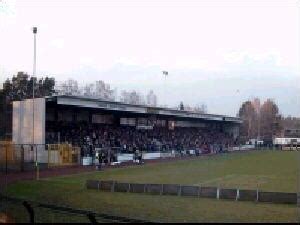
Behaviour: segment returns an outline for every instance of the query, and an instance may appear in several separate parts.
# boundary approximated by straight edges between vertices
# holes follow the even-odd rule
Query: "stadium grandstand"
[[[80,148],[80,157],[93,156],[96,149],[114,149],[119,153],[134,153],[136,150],[144,152],[160,152],[192,150],[201,153],[222,152],[229,148],[237,145],[239,133],[239,126],[242,121],[238,118],[221,115],[208,114],[157,107],[152,107],[141,105],[132,105],[119,102],[105,101],[97,99],[77,96],[58,95],[54,96],[34,99],[34,108],[31,99],[13,102],[13,143],[17,145],[29,145],[33,143],[41,146],[45,145],[68,144]]]
[[[284,137],[295,138],[300,138],[300,129],[284,129],[283,134],[285,135],[283,135]]]

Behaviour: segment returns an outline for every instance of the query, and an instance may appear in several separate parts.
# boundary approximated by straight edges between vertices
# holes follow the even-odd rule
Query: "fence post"
[[[77,152],[78,156],[77,157],[77,164],[81,165],[81,149],[82,148],[78,147]]]
[[[101,190],[101,180],[99,180],[98,185],[98,190]]]
[[[51,152],[50,151],[50,147],[48,144],[47,148],[48,156],[47,162],[48,162],[47,168],[49,169],[50,167],[50,160],[51,162],[50,158]],[[45,145],[45,147],[46,147],[46,146]]]
[[[23,205],[26,209],[29,215],[29,219],[30,217],[29,222],[30,223],[32,223],[33,225],[34,221],[34,211],[33,209],[27,201],[25,201],[24,200]]]
[[[98,224],[94,214],[90,213],[88,214],[87,215],[88,219],[90,220],[91,224]]]
[[[181,196],[182,188],[180,184],[179,189],[178,196]]]
[[[115,185],[116,181],[113,181],[112,187],[111,188],[111,192],[115,192]]]
[[[108,148],[108,165],[110,165],[111,161],[110,162],[111,154],[111,150],[112,149]]]
[[[39,180],[39,169],[38,158],[38,154],[37,145],[35,145],[36,155],[36,180]],[[33,146],[34,148],[34,145]]]
[[[25,162],[24,153],[24,147],[25,146],[21,145],[21,172],[25,171],[24,170],[24,160]]]
[[[239,189],[237,189],[236,196],[236,201],[238,201],[240,196],[239,193]]]
[[[8,148],[6,144],[5,146],[5,158],[6,156],[5,161],[5,168],[6,176],[7,178],[8,170],[8,157],[7,156],[8,152],[7,148]]]

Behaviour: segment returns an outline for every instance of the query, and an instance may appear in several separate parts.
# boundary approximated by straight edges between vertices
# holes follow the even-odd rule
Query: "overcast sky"
[[[28,1],[0,0],[0,82],[18,71],[32,73],[33,43],[32,26],[38,26],[37,55],[37,76],[50,75],[60,81],[70,78],[76,79],[82,84],[97,80],[103,80],[119,90],[127,89],[131,90],[135,89],[145,93],[152,88],[156,92],[161,103],[165,102],[171,106],[178,105],[180,101],[190,105],[205,103],[210,113],[236,115],[241,102],[253,97],[272,98],[278,103],[281,113],[287,115],[300,116],[300,92],[299,55],[300,49],[299,40],[300,2],[295,0],[230,0],[193,0],[148,0],[111,0],[103,1],[58,0]],[[161,70],[167,70],[169,73],[165,85]]]

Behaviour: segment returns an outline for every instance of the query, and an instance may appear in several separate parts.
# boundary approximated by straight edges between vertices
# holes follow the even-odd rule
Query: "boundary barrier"
[[[156,195],[169,195],[186,196],[210,198],[219,199],[225,199],[237,201],[250,201],[263,202],[285,204],[297,204],[297,193],[272,192],[268,192],[256,190],[247,190],[219,188],[213,187],[190,186],[186,185],[170,184],[145,184],[131,183],[112,181],[113,180],[108,181],[86,180],[86,189],[94,189],[102,191],[111,192],[145,193]]]

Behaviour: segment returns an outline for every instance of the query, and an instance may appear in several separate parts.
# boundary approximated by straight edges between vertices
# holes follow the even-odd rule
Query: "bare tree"
[[[144,96],[136,91],[135,90],[133,91],[129,91],[129,92],[124,90],[121,92],[120,101],[121,101],[125,103],[130,104],[140,105],[145,104]]]
[[[179,110],[185,110],[185,108],[183,102],[181,101],[179,106]]]
[[[268,99],[260,106],[260,100],[257,98],[252,101],[247,101],[243,103],[239,111],[238,115],[243,119],[243,123],[241,127],[241,136],[245,136],[249,139],[250,138],[258,138],[262,137],[263,140],[271,141],[274,136],[278,136],[282,130],[282,120],[278,107],[272,99]]]
[[[255,126],[256,116],[257,118],[256,114],[254,106],[253,106],[251,101],[247,101],[243,103],[239,110],[238,116],[242,118],[243,122],[241,128],[241,136],[247,137],[248,139],[251,138],[255,137],[254,131],[253,127]]]
[[[55,88],[58,94],[69,95],[81,95],[81,92],[79,88],[78,83],[77,81],[72,79],[68,79],[67,81],[61,82],[60,86],[59,83]]]
[[[89,83],[84,86],[79,87],[78,83],[76,80],[70,79],[68,80],[63,82],[59,85],[56,86],[56,90],[58,94],[73,95],[82,95],[84,96],[98,98],[104,100],[114,101],[116,98],[116,89],[112,90],[109,84],[107,84],[100,80],[95,82],[96,83]]]
[[[83,89],[83,95],[86,96],[91,97],[95,97],[95,85],[90,83],[88,84],[86,84]]]
[[[273,136],[275,136],[279,134],[282,129],[282,120],[278,107],[273,100],[269,99],[267,99],[263,104],[261,107],[260,113],[261,117],[260,121],[261,125],[261,133],[264,138],[265,139],[272,140]]]
[[[192,111],[190,112],[194,111],[194,108],[191,106],[187,104],[184,105],[184,110],[187,111]]]
[[[152,106],[156,106],[157,104],[157,97],[154,93],[153,90],[150,90],[148,93],[146,99],[147,97],[147,105]]]
[[[197,104],[193,109],[193,111],[200,113],[207,113],[207,106],[204,104],[200,104],[202,105]]]
[[[100,80],[98,81],[96,81],[95,86],[93,88],[92,96],[94,96],[101,99],[105,100],[109,100],[111,101],[115,100],[116,96],[115,97],[116,93],[115,94],[116,89],[114,90],[111,89],[110,85],[105,83],[104,81]]]

